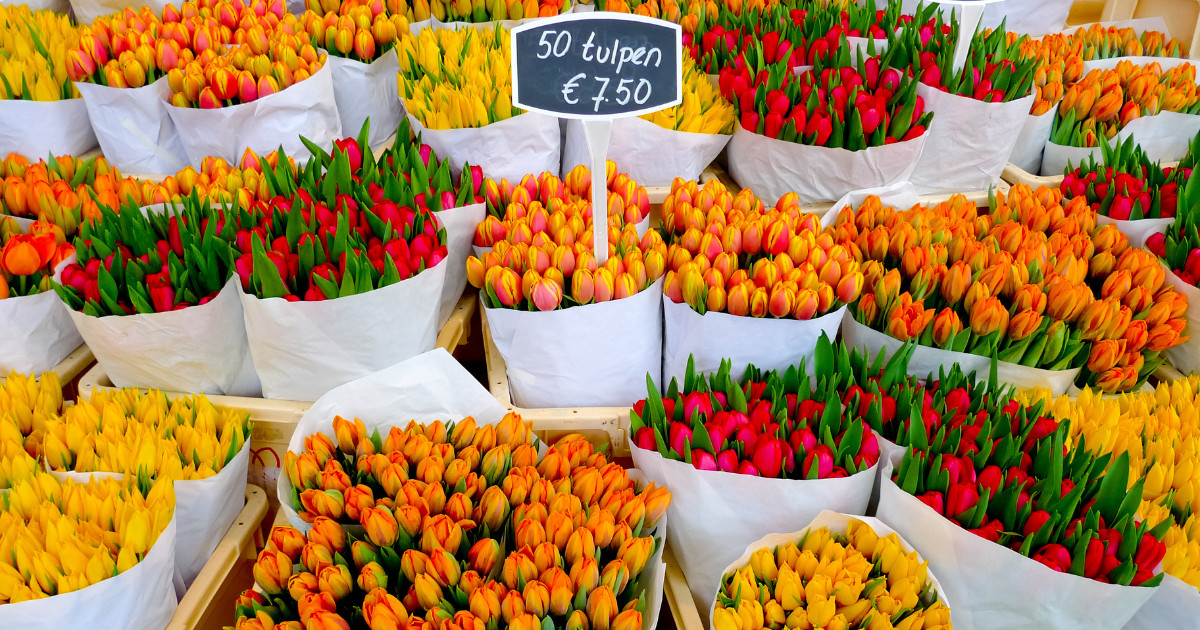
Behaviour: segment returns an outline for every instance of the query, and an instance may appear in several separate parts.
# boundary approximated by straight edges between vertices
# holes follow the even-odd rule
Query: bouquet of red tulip
[[[648,608],[650,573],[657,565],[663,536],[654,532],[670,501],[669,492],[651,485],[640,491],[622,467],[611,463],[580,435],[565,436],[539,457],[529,425],[511,413],[496,425],[477,425],[471,417],[448,425],[438,421],[391,428],[385,438],[367,434],[362,421],[335,420],[335,440],[323,434],[308,435],[304,454],[289,453],[285,466],[288,477],[303,490],[295,503],[311,526],[306,535],[290,527],[276,527],[253,567],[257,589],[244,592],[236,608],[237,630],[261,630],[294,626],[342,628],[418,627],[432,629],[447,624],[479,630],[489,627],[535,630],[545,627],[639,629],[658,612]],[[339,521],[361,524],[362,534],[348,534]]]
[[[1030,94],[1037,65],[1037,58],[1024,56],[1020,52],[1021,40],[1012,41],[1003,29],[976,34],[971,41],[967,59],[962,69],[955,72],[952,63],[959,25],[955,21],[949,28],[932,30],[932,37],[926,38],[923,31],[904,32],[901,37],[902,44],[888,50],[891,62],[898,67],[907,66],[911,74],[919,78],[920,82],[944,92],[969,97],[983,102],[1000,103],[1020,99]]]
[[[1126,139],[1113,144],[1102,142],[1102,159],[1098,161],[1091,155],[1076,169],[1067,172],[1059,188],[1065,197],[1085,197],[1092,208],[1101,215],[1120,221],[1134,221],[1144,219],[1172,219],[1176,214],[1180,185],[1190,176],[1191,168],[1162,167],[1158,162],[1151,161],[1133,139]]]

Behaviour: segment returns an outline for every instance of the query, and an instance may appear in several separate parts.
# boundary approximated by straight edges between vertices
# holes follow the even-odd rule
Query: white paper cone
[[[231,461],[226,464],[219,473],[206,479],[173,482],[177,506],[176,517],[178,526],[179,542],[176,547],[177,579],[181,580],[185,589],[191,585],[242,510],[249,463],[250,445],[248,441]]]
[[[370,64],[330,55],[326,62],[331,66],[332,78],[336,107],[341,123],[341,134],[350,137],[356,137],[365,120],[370,117],[369,145],[376,148],[395,133],[403,114],[403,106],[398,95],[397,75],[399,71],[399,63],[395,47]]]
[[[1135,220],[1115,220],[1107,216],[1097,214],[1097,220],[1099,225],[1115,224],[1121,232],[1125,234],[1128,238],[1130,246],[1137,247],[1143,247],[1147,239],[1153,234],[1162,232],[1174,224],[1175,218],[1151,218]]]
[[[166,102],[170,95],[168,80],[164,77],[149,85],[134,89],[122,89],[81,82],[75,84],[82,96],[92,127],[106,160],[112,165],[125,172],[152,174],[173,174],[183,169],[188,162],[173,120],[167,112]],[[83,24],[92,21],[81,16],[76,7],[77,17]]]
[[[801,205],[825,201],[833,201],[854,190],[878,187],[909,180],[928,136],[928,132],[915,139],[858,151],[805,145],[773,139],[746,130],[738,125],[728,146],[728,158],[731,175],[740,186],[752,189],[765,203],[773,205],[787,192],[797,192]]]
[[[305,401],[315,400],[330,389],[380,370],[432,349],[436,343],[438,310],[448,262],[444,260],[432,268],[398,283],[364,293],[330,300],[289,302],[282,298],[261,299],[240,291],[250,349],[265,398]]]
[[[809,532],[823,528],[844,538],[848,537],[850,520],[854,519],[865,522],[881,539],[896,531],[877,518],[865,516],[843,514],[833,511],[826,510],[821,512],[804,528],[792,533],[775,533],[767,535],[750,544],[742,555],[734,561],[722,572],[722,576],[730,574],[741,568],[749,565],[751,557],[757,550],[765,548],[773,550],[789,543],[799,543]],[[928,601],[932,601],[934,594],[948,606],[951,606],[935,574],[929,570],[926,578],[930,588],[930,597]],[[908,553],[918,551],[898,534],[901,549]],[[707,621],[712,628],[712,621],[717,592],[713,593],[714,605],[708,610]]]
[[[437,213],[437,217],[447,231],[447,257],[444,261],[447,267],[444,285],[441,295],[437,323],[438,331],[447,321],[466,287],[466,260],[472,253],[472,244],[476,227],[486,216],[485,204],[479,203],[447,210]]]
[[[662,315],[661,306],[662,278],[637,294],[627,298],[545,312],[532,312],[501,308],[485,310],[492,338],[505,363],[515,405],[528,408],[567,407],[625,407],[645,396],[647,373],[657,377],[661,372],[662,340]]]
[[[881,489],[878,516],[916,547],[929,562],[929,570],[939,575],[948,598],[954,603],[951,613],[955,627],[979,630],[1024,630],[1030,628],[1054,628],[1058,630],[1100,630],[1121,628],[1155,592],[1154,588],[1118,586],[1055,571],[1038,562],[969,532],[902,490],[892,481],[889,466],[885,470]]]
[[[672,498],[667,514],[673,526],[668,530],[668,538],[687,580],[697,607],[703,611],[710,611],[724,570],[751,543],[767,534],[791,530],[799,523],[808,523],[825,509],[851,514],[864,514],[876,476],[875,467],[841,479],[809,480],[772,479],[715,471],[698,471],[690,464],[665,459],[656,453],[630,445],[635,466],[651,481],[670,489]]]
[[[950,94],[921,83],[916,87],[917,95],[923,98],[926,110],[934,113],[927,135],[925,146],[911,179],[918,191],[924,194],[984,190],[996,182],[1009,158],[1036,95],[1032,94],[1006,103],[987,103],[964,96]]]
[[[954,365],[958,365],[964,373],[975,372],[978,378],[986,379],[990,372],[990,358],[983,356],[917,345],[908,363],[908,374],[922,379],[931,375],[936,378],[941,368],[948,372]],[[1048,388],[1054,396],[1065,394],[1078,375],[1080,368],[1053,371],[1028,367],[1003,361],[998,361],[997,377],[1000,382],[1010,384],[1018,388]],[[872,353],[885,349],[890,356],[901,349],[903,343],[888,335],[859,323],[848,313],[843,320],[842,331],[843,339],[847,345],[861,347]]]
[[[48,102],[40,102],[21,100],[0,100],[0,154],[16,153],[34,161],[45,159],[50,153],[56,156],[71,155],[81,155],[97,147],[98,143],[89,118],[86,105],[81,98]]]
[[[1032,174],[1039,173],[1041,169],[1043,152],[1049,139],[1052,125],[1058,108],[1054,107],[1039,116],[1028,115],[1025,119],[1009,158],[1009,162]]]
[[[696,181],[702,172],[717,156],[729,141],[730,135],[691,133],[665,129],[646,120],[631,117],[614,119],[607,156],[635,181],[644,186],[669,186],[675,177]],[[581,121],[568,119],[562,171],[564,177],[578,164],[591,165]]]
[[[1151,599],[1139,609],[1135,616],[1124,626],[1124,630],[1162,630],[1166,628],[1186,628],[1192,626],[1200,616],[1200,592],[1194,587],[1171,575],[1167,574]]]
[[[1182,344],[1164,351],[1167,361],[1174,367],[1185,375],[1200,372],[1200,289],[1183,281],[1168,266],[1164,264],[1166,282],[1170,284],[1179,292],[1185,295],[1188,301],[1188,308],[1184,315],[1187,324],[1184,332],[1192,337]]]
[[[238,297],[239,279],[230,278],[215,299],[206,304],[160,313],[97,317],[70,310],[68,315],[115,386],[159,389],[169,391],[226,395],[257,395],[259,389],[250,360],[241,304]]]
[[[178,131],[181,144],[191,165],[198,169],[206,156],[220,157],[232,164],[238,163],[247,147],[262,156],[279,148],[299,162],[308,158],[311,154],[299,138],[303,136],[319,146],[329,146],[342,137],[342,128],[334,96],[332,71],[328,61],[312,76],[272,95],[247,103],[214,109],[187,108],[164,105]]]
[[[460,175],[464,163],[481,167],[488,177],[497,181],[503,178],[516,182],[527,174],[537,175],[545,171],[558,172],[560,161],[560,140],[558,119],[534,112],[530,112],[479,128],[436,130],[425,129],[412,114],[407,115],[413,131],[443,159],[449,159],[454,176]]]
[[[0,627],[15,630],[57,630],[138,629],[166,628],[179,604],[172,583],[177,535],[177,515],[160,535],[141,562],[124,572],[80,590],[51,597],[4,605]]]
[[[50,370],[83,342],[72,321],[67,309],[55,292],[48,291],[30,296],[12,297],[0,300],[0,327],[4,332],[0,336],[0,374],[6,374],[11,371],[36,374]]]
[[[748,364],[764,370],[781,370],[807,359],[811,367],[817,341],[822,333],[835,340],[846,307],[807,321],[791,319],[757,318],[710,311],[702,316],[685,303],[676,304],[664,295],[663,300],[665,329],[664,338],[662,383],[669,383],[672,378],[683,379],[690,356],[694,358],[694,367],[697,374],[715,373],[723,360],[732,360],[731,378],[740,380]]]

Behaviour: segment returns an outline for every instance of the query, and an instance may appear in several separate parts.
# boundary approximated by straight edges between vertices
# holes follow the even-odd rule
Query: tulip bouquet
[[[2,96],[6,99],[20,99],[45,102],[78,97],[78,92],[68,79],[66,71],[67,51],[79,37],[67,16],[50,11],[31,11],[26,5],[4,5],[0,10],[0,37],[4,40],[3,49],[12,52],[0,62],[0,81],[3,85]]]
[[[517,180],[529,173],[560,172],[560,133],[557,119],[534,112],[526,112],[513,106],[511,99],[510,37],[506,28],[495,26],[480,29],[466,28],[457,30],[424,28],[415,37],[403,38],[396,48],[399,61],[398,92],[414,129],[439,155],[449,158],[453,164],[469,163],[480,166],[490,177]],[[513,146],[523,147],[514,154]]]
[[[301,496],[313,495],[308,535],[288,527],[276,527],[253,569],[258,590],[246,591],[237,603],[237,629],[258,630],[289,622],[345,628],[416,626],[431,628],[446,623],[475,628],[597,627],[637,630],[643,627],[643,615],[652,616],[650,583],[661,541],[654,530],[670,502],[669,492],[651,485],[640,491],[620,466],[611,463],[580,435],[566,436],[539,457],[529,426],[511,413],[496,425],[477,425],[471,417],[449,425],[438,422],[390,428],[387,437],[368,436],[363,422],[336,421],[336,441],[320,433],[305,438],[306,451],[298,456],[290,452],[285,467],[293,481],[308,484]],[[349,519],[361,525],[363,533],[348,533],[339,522]]]
[[[317,50],[314,39],[303,29],[297,18],[289,14],[280,24],[281,31],[269,36],[257,27],[248,31],[244,45],[220,53],[206,63],[188,62],[179,74],[167,76],[171,87],[170,104],[176,107],[211,109],[252,102],[275,94],[311,77],[324,65],[327,55]],[[299,31],[289,35],[288,30]]]
[[[1200,278],[1200,231],[1197,226],[1200,219],[1197,210],[1200,206],[1200,178],[1189,176],[1179,191],[1177,204],[1178,212],[1175,222],[1169,225],[1161,232],[1148,236],[1145,247],[1161,260],[1165,274],[1165,281],[1188,298],[1188,303],[1184,314],[1189,334],[1200,328]],[[1165,351],[1171,365],[1187,373],[1200,370],[1197,352],[1200,342],[1190,339]],[[1193,161],[1185,159],[1185,163],[1194,165]]]
[[[378,59],[396,46],[399,38],[408,35],[408,22],[402,15],[386,13],[382,5],[370,6],[361,4],[354,6],[348,3],[341,5],[341,10],[328,13],[308,11],[301,17],[300,22],[312,40],[321,43],[321,47],[333,56],[369,63]]]
[[[477,227],[474,243],[478,247],[493,247],[498,241],[529,242],[535,233],[540,231],[541,220],[524,221],[529,212],[538,208],[548,210],[553,201],[559,201],[569,205],[591,201],[591,175],[587,165],[577,165],[562,180],[549,171],[537,176],[528,173],[514,183],[505,178],[486,180],[484,188],[488,217]],[[637,226],[639,233],[647,231],[650,208],[648,191],[625,173],[619,172],[615,161],[606,160],[606,182],[608,193],[608,226],[620,229],[628,225]],[[591,205],[586,207],[585,218],[591,220]],[[531,228],[527,239],[522,224]],[[572,229],[578,232],[578,225],[571,225]],[[556,225],[552,232],[557,232],[560,227]]]
[[[0,340],[0,369],[39,373],[51,369],[80,344],[81,340],[51,291],[56,272],[65,262],[74,259],[74,248],[65,241],[62,229],[43,221],[30,222],[25,229],[14,217],[0,216],[0,320],[5,321],[6,333]]]
[[[844,210],[839,216],[834,240],[844,244],[854,243],[863,254],[866,289],[853,311],[856,321],[901,341],[916,338],[921,345],[984,357],[996,354],[1002,362],[1059,373],[1007,371],[1005,379],[1040,387],[1053,377],[1061,394],[1078,367],[1083,369],[1077,381],[1109,391],[1130,389],[1141,383],[1162,361],[1161,352],[1187,339],[1182,336],[1187,299],[1166,283],[1150,252],[1128,246],[1126,237],[1113,225],[1097,226],[1084,197],[1064,202],[1060,193],[1044,187],[1035,192],[1025,186],[1015,186],[1007,197],[997,193],[992,215],[977,216],[975,207],[960,197],[931,208],[917,206],[904,212],[882,207],[878,199],[870,199],[852,213]],[[850,335],[863,334],[855,343],[884,342],[854,325]],[[954,359],[982,372],[986,365],[961,354]]]
[[[11,153],[0,164],[0,174],[6,175],[0,182],[0,213],[27,220],[34,219],[51,223],[61,229],[66,238],[73,238],[82,222],[98,217],[102,206],[117,208],[123,200],[132,198],[135,203],[168,200],[169,194],[163,189],[123,176],[102,157],[85,160],[70,156],[63,156],[30,164],[26,159]]]
[[[441,22],[457,22],[480,23],[500,21],[530,19],[540,17],[553,17],[570,10],[571,3],[564,0],[413,0],[385,0],[383,5],[390,14],[404,17],[411,23],[434,19]],[[322,14],[336,9],[338,3],[333,0],[305,0],[309,9]]]
[[[1067,37],[1068,45],[1085,61],[1123,57],[1184,57],[1181,42],[1165,33],[1154,31],[1145,31],[1139,34],[1135,29],[1128,27],[1106,26],[1096,23],[1086,27],[1080,26]]]
[[[6,419],[0,423],[0,490],[9,489],[17,482],[31,478],[37,468],[37,459],[47,423],[61,411],[63,404],[61,387],[56,373],[49,372],[37,378],[12,372],[0,384],[0,416]]]
[[[952,63],[957,33],[957,23],[946,29],[932,29],[933,36],[927,38],[923,32],[904,33],[903,44],[892,59],[893,63],[904,63],[920,82],[943,92],[963,96],[987,103],[1005,103],[1024,98],[1030,93],[1038,61],[1021,53],[1020,40],[1013,41],[1004,30],[997,30],[976,34],[971,42],[968,57],[962,70],[955,72]]]
[[[273,171],[283,164],[287,169],[295,170],[295,160],[287,157],[278,152],[272,152],[261,158],[251,149],[247,149],[237,166],[232,166],[223,158],[210,156],[202,160],[199,170],[190,165],[163,180],[163,184],[171,194],[170,202],[179,202],[195,193],[201,199],[208,199],[210,203],[230,205],[236,203],[238,207],[247,207],[258,201],[264,201],[273,197],[268,187],[268,181],[263,175],[264,171],[263,160],[265,160],[267,169]]]
[[[881,523],[824,512],[811,526],[795,534],[770,536],[756,543],[723,577],[712,616],[713,630],[764,630],[773,626],[827,628],[909,628],[950,629],[950,610],[942,599],[926,565],[912,548]],[[876,528],[890,532],[881,537]],[[819,526],[815,522],[831,522]]]
[[[835,59],[814,66],[813,70],[796,77],[788,61],[771,64],[747,62],[746,67],[722,69],[720,80],[721,92],[738,108],[741,123],[729,145],[730,172],[741,186],[752,188],[769,200],[776,200],[792,190],[799,194],[801,203],[837,199],[850,190],[882,186],[907,178],[924,142],[924,133],[933,115],[925,110],[924,99],[917,94],[917,82],[873,56],[850,63],[848,49],[841,48]],[[874,172],[872,181],[847,177],[847,172]]]
[[[170,585],[171,556],[158,550],[164,538],[174,543],[173,515],[175,498],[171,483],[157,482],[143,487],[134,480],[97,479],[87,483],[63,480],[40,471],[14,484],[0,504],[0,526],[6,534],[0,545],[0,599],[6,621],[28,627],[76,627],[72,616],[86,614],[89,622],[128,621],[139,627],[168,622],[175,606]],[[111,580],[115,598],[109,600],[115,610],[81,610],[82,605],[54,605],[52,597],[97,586]],[[128,596],[119,597],[119,588],[144,588],[142,606],[132,606]],[[144,563],[151,576],[126,578],[121,575]],[[38,600],[46,600],[46,605],[36,605]]]
[[[774,207],[764,208],[765,204],[745,188],[735,196],[714,179],[702,186],[677,179],[663,205],[663,223],[672,240],[667,256],[668,266],[664,281],[666,327],[664,353],[664,379],[682,375],[690,356],[702,373],[716,369],[724,357],[739,356],[733,367],[737,377],[749,362],[766,369],[782,369],[810,355],[821,331],[834,336],[840,325],[844,306],[857,300],[864,284],[856,255],[823,234],[818,216],[801,212],[795,193],[786,194]],[[756,322],[745,318],[765,318]]]
[[[49,291],[56,268],[76,253],[74,247],[66,242],[61,229],[45,221],[34,221],[24,231],[13,217],[1,217],[0,222],[0,299],[27,296]]]
[[[1009,161],[1029,173],[1040,173],[1043,153],[1049,138],[1056,110],[1063,96],[1065,86],[1075,83],[1083,76],[1084,64],[1081,56],[1067,47],[1067,37],[1060,34],[1049,34],[1038,40],[1022,37],[1010,32],[1009,42],[1018,44],[1022,57],[1037,59],[1037,65],[1033,75],[1033,92],[1035,97],[1029,115],[1019,133]]]

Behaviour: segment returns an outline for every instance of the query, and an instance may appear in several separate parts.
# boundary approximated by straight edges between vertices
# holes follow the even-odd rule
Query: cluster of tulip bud
[[[1167,167],[1151,161],[1132,137],[1116,144],[1103,143],[1102,148],[1102,159],[1098,161],[1090,155],[1078,168],[1066,174],[1059,188],[1065,198],[1084,197],[1095,212],[1115,220],[1136,220],[1148,218],[1172,218],[1176,216],[1181,186],[1190,176],[1192,169]]]
[[[1081,26],[1066,37],[1068,48],[1086,61],[1127,56],[1184,57],[1181,42],[1165,33],[1149,30],[1139,33],[1132,27],[1104,26],[1098,22],[1085,27]]]
[[[118,207],[122,200],[132,199],[138,205],[167,201],[171,195],[165,188],[155,184],[124,177],[101,156],[85,160],[70,156],[63,156],[30,164],[24,157],[10,153],[0,164],[0,214],[49,222],[61,229],[66,238],[73,238],[82,222],[100,216],[100,207]]]
[[[1113,70],[1091,70],[1081,80],[1067,88],[1059,105],[1051,133],[1051,141],[1063,146],[1100,147],[1102,137],[1110,140],[1123,128],[1137,118],[1154,115],[1162,111],[1185,113],[1200,113],[1200,92],[1196,85],[1195,66],[1185,64],[1163,71],[1156,62],[1145,66],[1135,66],[1127,60],[1121,60]]]
[[[170,201],[179,201],[195,193],[200,199],[206,199],[215,204],[236,204],[240,207],[247,207],[257,201],[265,201],[272,197],[267,178],[263,176],[262,160],[266,160],[268,169],[277,169],[281,163],[290,170],[296,170],[295,159],[284,156],[279,152],[271,152],[260,158],[252,149],[247,148],[237,166],[231,166],[224,158],[208,156],[203,159],[199,170],[189,166],[164,179],[163,185],[171,196]]]
[[[69,79],[66,69],[67,50],[78,41],[78,32],[66,15],[48,10],[31,11],[28,6],[17,4],[0,5],[0,49],[6,52],[0,59],[0,99],[20,99],[34,101],[53,101],[79,97],[78,91]]]
[[[736,120],[733,107],[719,92],[702,72],[697,67],[695,62],[689,57],[685,57],[683,63],[683,92],[682,101],[679,105],[641,116],[642,118],[666,129],[692,133],[711,134],[731,134]]]
[[[457,30],[424,28],[415,37],[403,38],[397,45],[400,67],[398,78],[398,90],[408,112],[428,129],[453,129],[482,127],[524,113],[512,105],[510,41],[507,29],[497,26],[479,30],[468,28]]]
[[[249,413],[239,409],[217,408],[204,397],[183,397],[172,401],[160,392],[146,392],[135,389],[95,392],[89,400],[80,400],[47,422],[40,453],[52,470],[70,472],[108,472],[176,481],[205,479],[219,473],[245,445],[249,438]]]
[[[566,0],[351,0],[346,1],[332,0],[306,0],[306,7],[311,11],[321,14],[340,11],[345,12],[347,7],[368,6],[374,14],[384,11],[391,15],[405,18],[409,23],[420,22],[433,18],[443,22],[465,22],[476,23],[507,20],[518,20],[540,17],[553,17],[569,9],[572,4]]]
[[[746,565],[723,577],[713,612],[713,630],[766,630],[772,628],[837,628],[950,630],[950,608],[933,593],[928,578],[928,563],[921,560],[915,551],[907,551],[894,531],[882,538],[865,522],[851,517],[844,536],[833,532],[826,527],[807,530],[801,539],[773,548],[762,547],[754,552]]]
[[[1146,248],[1160,258],[1170,270],[1174,274],[1182,281],[1193,286],[1200,286],[1200,231],[1197,226],[1200,221],[1200,215],[1197,211],[1200,206],[1200,179],[1189,174],[1178,190],[1177,207],[1179,211],[1175,221],[1162,232],[1151,235],[1146,242]],[[1195,169],[1195,151],[1200,146],[1200,142],[1194,139],[1189,153],[1179,166],[1179,170]]]
[[[334,440],[323,434],[307,435],[303,454],[287,453],[284,469],[300,492],[293,503],[312,526],[306,537],[290,527],[276,527],[253,567],[256,589],[246,591],[236,603],[237,630],[267,630],[300,627],[350,628],[348,620],[359,618],[369,627],[443,628],[536,630],[543,627],[640,630],[647,601],[644,573],[663,542],[652,534],[670,502],[669,492],[651,485],[640,491],[623,467],[610,462],[580,435],[566,436],[539,456],[529,425],[511,413],[497,425],[477,424],[471,417],[448,425],[438,421],[390,428],[386,437],[368,433],[362,422],[335,419]],[[362,534],[348,534],[340,522],[359,523]]]
[[[1009,32],[1009,41],[1018,44],[1022,58],[1033,58],[1037,60],[1037,65],[1033,75],[1033,87],[1036,97],[1031,109],[1031,115],[1043,115],[1057,106],[1063,95],[1064,86],[1077,82],[1084,74],[1084,65],[1081,56],[1067,48],[1067,37],[1060,34],[1049,34],[1040,39],[1031,39],[1027,37],[1021,37]]]
[[[663,291],[674,303],[687,303],[698,312],[725,312],[740,316],[810,319],[857,300],[865,282],[854,250],[835,244],[830,235],[822,231],[819,216],[802,213],[795,193],[784,195],[774,207],[764,209],[764,203],[746,188],[734,196],[718,180],[711,180],[702,187],[676,178],[663,205],[663,224],[671,240]]]
[[[409,22],[403,16],[384,12],[382,2],[376,2],[369,6],[365,5],[349,6],[350,2],[341,6],[340,12],[321,13],[310,10],[301,17],[301,23],[313,41],[320,43],[322,48],[332,55],[370,63],[396,46],[398,37],[409,37]]]
[[[727,361],[715,375],[695,376],[690,364],[682,384],[675,378],[661,396],[651,382],[648,397],[634,404],[631,420],[636,447],[661,454],[664,458],[690,463],[696,469],[784,479],[809,480],[847,477],[876,465],[880,452],[878,440],[865,421],[844,412],[840,403],[840,379],[823,377],[814,387],[804,375],[804,365],[784,371],[761,374],[751,366],[740,383],[731,378]],[[818,343],[817,356],[827,356],[832,364],[848,361],[850,353],[841,343],[833,346],[823,334]]]
[[[0,489],[9,489],[16,480],[29,478],[37,467],[37,458],[47,422],[58,414],[64,405],[60,383],[57,374],[51,370],[36,378],[12,372],[0,384],[0,418],[5,418],[6,422],[0,422]]]
[[[25,296],[50,291],[54,269],[75,253],[74,247],[66,242],[62,229],[46,221],[35,221],[24,230],[13,217],[0,216],[0,299]]]
[[[0,540],[0,604],[18,603],[77,591],[135,568],[172,520],[175,503],[173,484],[164,479],[145,487],[133,476],[122,480],[99,479],[84,483],[59,479],[49,473],[36,472],[12,485],[5,501],[0,502],[0,530],[5,534]]]
[[[1037,63],[1036,59],[1022,55],[1019,42],[1012,42],[1003,29],[977,34],[971,43],[967,58],[961,70],[955,71],[953,64],[956,35],[951,35],[947,30],[934,28],[929,39],[920,31],[908,29],[900,33],[899,41],[889,46],[885,56],[894,67],[905,67],[923,83],[949,93],[968,97],[979,101],[1000,103],[1022,98],[1029,94],[1032,87]]]
[[[1133,392],[1111,397],[1087,389],[1074,399],[1064,395],[1047,402],[1048,414],[1060,420],[1070,419],[1071,438],[1101,453],[1129,453],[1130,477],[1143,479],[1143,501],[1137,512],[1145,520],[1154,524],[1174,517],[1174,522],[1163,537],[1166,550],[1162,565],[1163,571],[1196,587],[1200,587],[1200,538],[1194,506],[1200,497],[1200,472],[1194,464],[1200,451],[1200,433],[1194,420],[1200,400],[1200,377],[1192,376],[1184,379],[1160,382],[1155,391]]]
[[[846,210],[838,218],[834,240],[862,252],[865,291],[853,310],[857,320],[903,341],[914,338],[922,345],[988,356],[995,351],[1002,361],[1053,370],[1084,368],[1078,382],[1110,391],[1130,389],[1140,383],[1161,363],[1160,351],[1181,343],[1187,300],[1164,281],[1163,269],[1149,252],[1128,246],[1128,240],[1114,225],[1096,226],[1096,216],[1082,197],[1065,202],[1057,190],[1018,185],[1006,196],[997,192],[992,213],[980,215],[975,206],[959,196],[932,208],[917,206],[904,212],[885,207],[872,197],[854,211]]]

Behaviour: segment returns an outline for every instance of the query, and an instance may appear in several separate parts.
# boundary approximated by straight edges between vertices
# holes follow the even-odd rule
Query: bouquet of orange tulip
[[[62,229],[43,221],[31,222],[26,229],[12,217],[0,215],[0,315],[7,328],[7,333],[0,338],[0,372],[11,370],[39,373],[50,369],[81,344],[80,337],[52,295],[51,289],[57,268],[74,258],[75,249],[65,241]]]
[[[363,421],[334,420],[335,438],[319,433],[306,437],[303,454],[288,453],[284,471],[302,490],[295,504],[311,524],[306,535],[290,527],[276,527],[254,566],[256,590],[248,590],[237,600],[237,630],[265,630],[289,623],[346,628],[411,627],[432,628],[448,623],[467,628],[587,627],[638,630],[656,614],[652,575],[661,568],[662,531],[655,529],[671,498],[667,490],[651,485],[640,491],[634,481],[580,435],[565,436],[539,456],[529,425],[511,413],[497,424],[478,424],[470,417],[448,425],[438,421],[390,428],[386,437],[368,433]],[[358,522],[361,533],[349,533],[339,522]]]
[[[35,221],[29,225],[26,232],[13,217],[0,217],[0,299],[33,295],[50,290],[50,283],[57,267],[75,255],[74,247],[66,242],[62,229],[45,221]]]
[[[1099,226],[1084,197],[1065,202],[1058,191],[1019,185],[1006,196],[997,192],[991,215],[979,215],[975,206],[959,196],[932,208],[917,206],[904,212],[885,207],[873,197],[853,212],[843,211],[838,218],[835,241],[859,248],[864,258],[865,292],[853,309],[856,322],[904,342],[914,338],[922,345],[985,357],[994,355],[1004,362],[1050,372],[1006,372],[1006,379],[1028,379],[1028,386],[1043,385],[1052,377],[1060,394],[1081,369],[1077,382],[1109,391],[1127,390],[1141,384],[1162,362],[1161,352],[1182,342],[1187,299],[1164,282],[1163,270],[1148,251],[1130,247],[1126,237],[1113,225]],[[970,358],[960,355],[965,367]],[[972,366],[982,372],[985,364]]]
[[[927,628],[931,630],[949,630],[951,614],[938,583],[915,550],[884,523],[872,518],[860,518],[826,511],[819,514],[807,528],[791,534],[773,534],[757,541],[726,571],[710,618],[713,630],[765,630],[774,626],[828,628]]]
[[[1182,44],[1176,39],[1164,33],[1155,31],[1144,31],[1139,34],[1135,29],[1128,27],[1106,26],[1096,23],[1086,27],[1080,26],[1067,37],[1067,45],[1085,61],[1100,60],[1121,57],[1183,57]]]
[[[66,156],[30,163],[22,156],[10,154],[0,164],[0,174],[5,176],[0,182],[0,215],[9,215],[26,220],[34,219],[51,223],[61,229],[66,238],[74,238],[80,224],[99,216],[101,206],[116,208],[123,200],[131,198],[137,205],[168,200],[171,194],[162,186],[125,177],[102,157],[82,160],[76,157]]]

